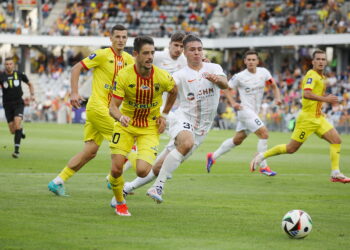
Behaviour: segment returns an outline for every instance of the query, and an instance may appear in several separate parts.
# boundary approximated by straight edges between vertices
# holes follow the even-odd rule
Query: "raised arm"
[[[226,89],[228,88],[228,84],[227,77],[225,76],[213,74],[207,74],[206,79],[217,85],[220,89]]]

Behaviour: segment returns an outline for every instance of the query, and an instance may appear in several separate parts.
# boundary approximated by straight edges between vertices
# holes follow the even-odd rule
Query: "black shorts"
[[[23,99],[22,101],[9,103],[4,103],[4,105],[5,115],[8,123],[13,121],[14,119],[14,117],[18,116],[22,118],[23,118],[24,106],[24,104]]]

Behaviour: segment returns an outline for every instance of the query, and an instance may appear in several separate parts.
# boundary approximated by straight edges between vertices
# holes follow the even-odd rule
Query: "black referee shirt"
[[[3,103],[9,103],[16,102],[22,100],[23,91],[22,90],[22,85],[21,87],[22,81],[28,83],[29,81],[26,75],[15,70],[12,74],[8,74],[4,71],[0,76],[0,85],[2,89],[3,93]]]

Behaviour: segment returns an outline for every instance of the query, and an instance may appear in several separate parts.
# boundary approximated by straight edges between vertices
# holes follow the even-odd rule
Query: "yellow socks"
[[[269,158],[269,157],[281,154],[285,154],[287,151],[286,144],[282,144],[275,146],[272,148],[268,150],[264,153],[264,159]]]
[[[122,203],[124,200],[123,194],[124,180],[122,176],[115,178],[110,174],[109,177],[109,181],[111,185],[113,193],[114,193],[117,202]]]
[[[341,144],[330,144],[330,151],[331,167],[332,171],[337,170],[339,170],[340,154]]]
[[[60,173],[58,176],[65,182],[71,177],[75,174],[75,171],[70,168],[67,165]]]

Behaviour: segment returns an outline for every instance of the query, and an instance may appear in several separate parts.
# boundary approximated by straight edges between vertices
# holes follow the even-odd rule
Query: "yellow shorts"
[[[100,112],[93,110],[87,110],[86,113],[87,117],[86,122],[84,128],[84,142],[92,140],[98,145],[101,145],[104,139],[110,141],[114,126],[114,119],[110,116],[108,112]]]
[[[327,132],[333,128],[333,127],[327,120],[324,116],[317,118],[314,117],[309,114],[301,112],[297,118],[295,128],[291,137],[294,140],[302,143],[306,141],[309,136],[314,133],[320,137],[321,137]]]
[[[131,150],[135,142],[137,146],[137,159],[143,160],[147,162],[152,165],[156,158],[158,151],[159,142],[159,138],[158,127],[154,126],[142,128],[129,125],[128,127],[123,127],[119,122],[115,122],[112,139],[110,143],[111,154],[120,154],[126,156]]]

